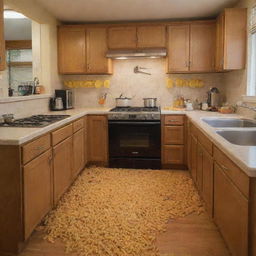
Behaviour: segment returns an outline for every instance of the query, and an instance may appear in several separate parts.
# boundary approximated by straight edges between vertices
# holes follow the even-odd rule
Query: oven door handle
[[[125,122],[121,121],[111,121],[107,122],[110,124],[125,125],[160,125],[160,121],[158,122],[135,122],[123,121]]]

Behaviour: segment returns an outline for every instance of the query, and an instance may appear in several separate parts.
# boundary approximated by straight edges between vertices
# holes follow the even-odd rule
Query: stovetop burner
[[[111,108],[110,112],[159,112],[159,107],[116,107],[112,109]]]
[[[0,127],[24,127],[29,128],[29,127],[33,128],[40,127],[44,127],[48,125],[66,118],[70,116],[71,115],[36,115],[29,117],[15,120],[13,123],[0,123]]]

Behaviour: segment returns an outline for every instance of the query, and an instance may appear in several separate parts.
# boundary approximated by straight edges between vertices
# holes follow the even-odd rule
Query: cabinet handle
[[[52,157],[52,155],[51,155],[48,160],[48,163],[50,166],[53,158]]]
[[[222,164],[221,163],[221,167],[226,171],[230,170],[225,166]]]
[[[39,146],[35,148],[35,150],[40,151],[44,149],[44,146]]]

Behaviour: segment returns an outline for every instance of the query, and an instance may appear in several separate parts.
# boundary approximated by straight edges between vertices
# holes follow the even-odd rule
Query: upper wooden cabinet
[[[163,25],[144,25],[142,26],[131,26],[113,27],[109,28],[108,37],[108,45],[110,49],[124,49],[147,48],[157,48],[166,47],[166,27]]]
[[[115,27],[109,28],[108,33],[108,47],[111,49],[132,49],[136,48],[137,44],[136,26],[126,26],[124,27]]]
[[[154,25],[156,26],[138,26],[137,29],[137,47],[140,48],[150,48],[157,47],[162,48],[166,47],[166,27],[162,25],[160,26]]]
[[[5,61],[5,49],[4,32],[4,26],[3,9],[3,0],[0,0],[0,71],[4,70],[6,66]]]
[[[105,57],[107,49],[107,29],[99,27],[89,28],[82,26],[60,26],[58,32],[58,50],[59,72],[63,74],[110,74],[112,71],[111,60]]]
[[[190,24],[182,24],[170,25],[168,28],[168,36],[167,45],[168,49],[167,70],[168,73],[175,73],[198,72],[214,72],[215,48],[215,21],[206,21],[204,22],[194,22]]]
[[[217,19],[216,42],[216,62],[215,69],[218,71],[223,71],[243,69],[245,68],[246,56],[246,48],[247,38],[246,34],[247,28],[247,10],[244,8],[230,8],[226,9],[221,13]]]

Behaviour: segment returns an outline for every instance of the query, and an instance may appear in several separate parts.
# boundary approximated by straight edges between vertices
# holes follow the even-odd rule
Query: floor
[[[176,220],[169,220],[167,231],[164,233],[159,234],[156,243],[162,256],[228,256],[230,255],[221,236],[220,235],[216,227],[206,214],[199,215],[192,215]],[[26,248],[19,256],[75,256],[75,254],[65,254],[64,246],[60,241],[52,244],[44,240],[42,231],[36,230],[32,236]]]

